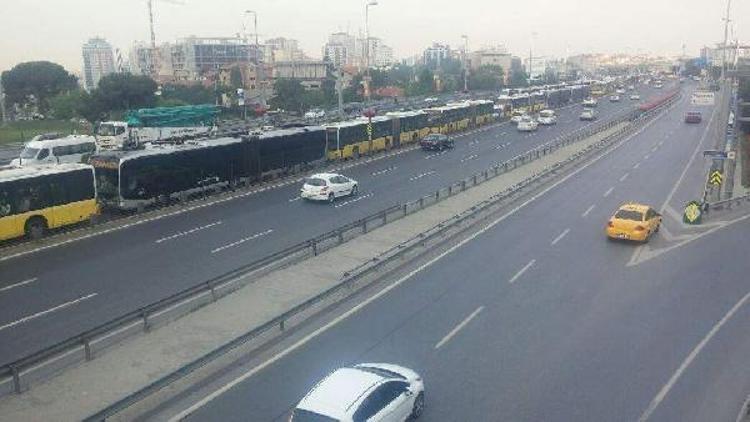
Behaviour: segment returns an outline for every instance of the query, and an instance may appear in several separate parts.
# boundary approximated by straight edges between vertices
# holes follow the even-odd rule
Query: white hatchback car
[[[530,132],[538,130],[538,125],[537,121],[530,116],[525,116],[518,122],[517,129],[520,132]]]
[[[306,178],[300,192],[301,198],[311,200],[327,201],[332,202],[338,197],[347,196],[355,196],[358,192],[358,182],[354,180],[336,173],[319,173]]]
[[[539,112],[538,123],[544,125],[553,125],[557,123],[557,118],[553,110],[546,109]]]
[[[349,422],[372,421],[385,422],[396,421],[401,422],[420,417],[424,407],[424,385],[420,376],[412,370],[392,364],[372,363],[365,363],[350,367],[346,367],[338,369],[316,384],[299,403],[294,410],[290,418],[291,422],[321,422],[334,421]]]

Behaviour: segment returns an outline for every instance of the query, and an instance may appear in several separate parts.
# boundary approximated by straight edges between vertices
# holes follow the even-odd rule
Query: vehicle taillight
[[[636,226],[634,230],[637,231],[641,231],[645,230],[645,227],[639,225],[637,226]]]

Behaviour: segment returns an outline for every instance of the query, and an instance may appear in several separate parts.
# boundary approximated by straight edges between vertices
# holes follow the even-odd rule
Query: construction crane
[[[157,50],[154,26],[153,0],[147,0],[147,5],[149,21],[150,39],[151,44],[150,47],[150,66],[149,73],[155,80],[158,76],[159,70],[159,55]],[[178,0],[158,0],[160,1],[176,5],[185,5],[184,1]]]

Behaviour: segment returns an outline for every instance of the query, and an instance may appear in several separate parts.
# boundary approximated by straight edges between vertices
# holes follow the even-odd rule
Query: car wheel
[[[334,193],[330,193],[328,197],[328,201],[329,203],[333,203],[335,201],[335,197]]]
[[[44,234],[47,228],[47,224],[45,219],[41,217],[33,217],[27,221],[25,228],[25,232],[27,236],[31,239],[39,239],[44,236]]]
[[[421,415],[423,413],[424,407],[424,393],[420,392],[414,402],[413,409],[411,415],[410,414],[410,419],[418,419]]]
[[[355,184],[352,188],[350,192],[350,195],[353,196],[357,196],[358,194],[358,185]]]

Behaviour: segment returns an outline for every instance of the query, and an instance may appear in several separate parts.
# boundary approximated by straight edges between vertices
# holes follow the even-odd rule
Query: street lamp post
[[[369,103],[370,97],[370,79],[371,81],[370,72],[370,46],[369,23],[369,7],[378,5],[377,0],[369,0],[365,6],[365,30],[366,34],[365,47],[365,53],[366,75],[364,79],[364,84],[365,98]]]
[[[468,74],[469,70],[468,55],[469,54],[468,49],[468,37],[467,35],[463,35],[461,36],[464,42],[464,92],[468,92]]]
[[[266,103],[265,92],[265,86],[261,83],[262,77],[261,55],[259,50],[258,27],[258,16],[256,11],[252,10],[246,10],[244,14],[252,14],[254,21],[255,54],[256,64],[255,62],[256,70],[255,74],[256,80],[256,87],[260,94],[260,99],[261,105],[265,107]]]

